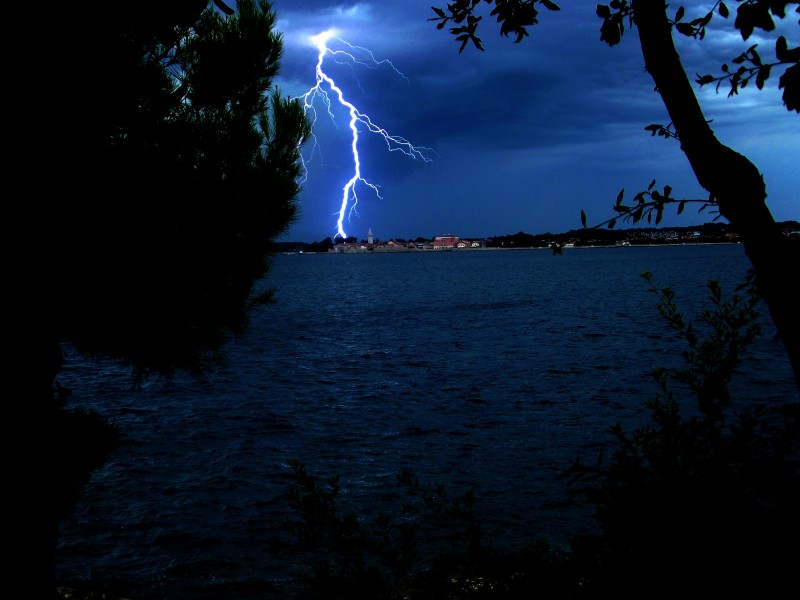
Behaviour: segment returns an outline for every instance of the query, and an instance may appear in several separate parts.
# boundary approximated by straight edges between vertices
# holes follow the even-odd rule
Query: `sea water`
[[[570,495],[562,475],[576,457],[592,462],[614,423],[631,428],[647,421],[645,403],[659,391],[649,374],[654,367],[680,366],[681,342],[656,311],[657,299],[639,274],[649,270],[657,283],[674,289],[679,307],[690,317],[709,307],[707,280],[718,279],[727,295],[744,280],[749,264],[741,245],[690,245],[682,246],[565,249],[562,256],[539,250],[277,255],[265,283],[275,289],[275,303],[257,310],[247,335],[228,344],[229,365],[201,382],[180,376],[171,382],[153,381],[131,391],[124,369],[91,363],[71,353],[58,382],[73,390],[72,405],[96,410],[121,428],[124,441],[107,463],[93,474],[73,515],[62,523],[56,569],[61,580],[122,579],[138,594],[135,598],[210,599],[221,584],[288,580],[290,559],[273,556],[267,548],[289,512],[284,493],[292,481],[290,462],[295,458],[321,479],[340,476],[340,505],[367,520],[396,500],[396,475],[406,468],[431,487],[441,484],[454,496],[473,489],[484,531],[496,546],[507,547],[543,538],[556,544],[591,525],[590,509]],[[732,388],[738,402],[798,400],[790,366],[769,319],[763,318],[764,333],[749,352]]]

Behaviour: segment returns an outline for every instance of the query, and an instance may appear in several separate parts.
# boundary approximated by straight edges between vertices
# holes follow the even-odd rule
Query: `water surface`
[[[706,281],[715,277],[729,293],[743,279],[749,264],[740,245],[696,246],[569,249],[556,258],[547,250],[278,255],[267,282],[276,288],[276,303],[257,312],[248,335],[229,346],[230,366],[203,382],[180,378],[172,382],[152,382],[134,393],[117,367],[91,364],[72,356],[59,380],[74,392],[74,404],[98,410],[122,428],[125,438],[120,450],[94,474],[74,515],[62,524],[58,563],[59,575],[69,579],[119,575],[136,583],[142,598],[200,598],[217,584],[287,578],[288,566],[265,551],[288,509],[282,495],[290,481],[290,459],[298,459],[319,476],[341,475],[342,502],[369,517],[396,500],[395,476],[406,467],[428,485],[444,484],[455,494],[474,488],[487,534],[503,546],[543,537],[557,542],[586,525],[587,510],[569,497],[560,476],[578,454],[592,461],[609,425],[620,422],[631,428],[646,419],[644,403],[658,391],[647,374],[656,366],[679,366],[679,342],[658,314],[641,272],[652,271],[655,280],[674,289],[687,315],[708,307]],[[734,387],[736,398],[777,403],[797,398],[790,367],[768,320]]]

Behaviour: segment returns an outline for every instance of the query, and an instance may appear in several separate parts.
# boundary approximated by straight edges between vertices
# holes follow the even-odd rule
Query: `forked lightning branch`
[[[433,161],[429,156],[433,151],[429,148],[415,146],[403,137],[391,134],[373,121],[370,116],[362,112],[347,99],[343,91],[324,69],[325,58],[329,55],[337,61],[348,61],[353,64],[372,67],[386,64],[401,77],[406,78],[389,60],[377,61],[369,50],[350,44],[339,38],[335,39],[350,50],[333,50],[328,47],[328,42],[335,37],[335,30],[329,30],[309,38],[311,42],[318,50],[318,57],[315,70],[316,81],[314,86],[301,96],[306,114],[310,116],[313,125],[318,117],[317,106],[321,105],[335,124],[334,112],[331,107],[331,102],[337,102],[346,109],[349,116],[348,122],[353,169],[350,177],[343,186],[336,226],[337,235],[343,238],[347,237],[344,223],[350,219],[359,201],[357,187],[362,186],[369,188],[378,198],[382,198],[378,186],[363,177],[359,152],[359,134],[363,132],[380,135],[386,143],[388,150],[392,152],[402,152],[413,159],[428,162]]]

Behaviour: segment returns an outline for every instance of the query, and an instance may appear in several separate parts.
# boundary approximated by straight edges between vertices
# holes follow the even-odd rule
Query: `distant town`
[[[451,233],[443,234],[432,238],[398,239],[381,240],[369,230],[366,239],[359,239],[353,236],[346,238],[330,238],[317,242],[275,242],[276,252],[287,254],[304,253],[344,253],[391,252],[520,249],[549,248],[559,252],[564,248],[589,247],[643,246],[675,244],[698,244],[739,243],[739,235],[726,223],[708,223],[689,227],[610,229],[588,228],[559,233],[530,234],[522,232],[514,234],[484,238],[463,238]],[[778,224],[785,235],[800,238],[800,221],[785,221]]]

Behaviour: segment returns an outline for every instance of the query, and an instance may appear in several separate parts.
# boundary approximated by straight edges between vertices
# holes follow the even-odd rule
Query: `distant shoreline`
[[[309,253],[344,253],[445,251],[552,249],[556,246],[565,249],[576,248],[664,246],[715,244],[735,244],[741,242],[739,235],[728,223],[713,222],[695,226],[667,227],[647,227],[627,229],[613,229],[587,228],[558,233],[529,234],[521,231],[514,234],[481,238],[463,238],[454,234],[446,234],[432,238],[419,237],[412,239],[395,238],[385,241],[374,239],[370,232],[368,239],[358,241],[354,235],[346,239],[329,237],[319,242],[274,242],[274,253],[292,254]],[[800,221],[789,220],[775,223],[785,235],[794,238],[800,237]]]
[[[322,255],[329,254],[333,255],[342,254],[378,254],[401,253],[454,253],[492,251],[552,251],[551,247],[537,246],[527,247],[481,247],[437,249],[429,248],[381,247],[370,249],[349,249],[344,251],[330,250],[321,252],[313,251],[287,251],[276,253],[284,255],[300,255],[307,254]],[[579,245],[562,247],[562,251],[590,249],[615,249],[645,247],[705,246],[710,245],[741,245],[740,241],[723,241],[717,242],[701,241],[703,242],[648,243],[624,245],[620,244]]]

